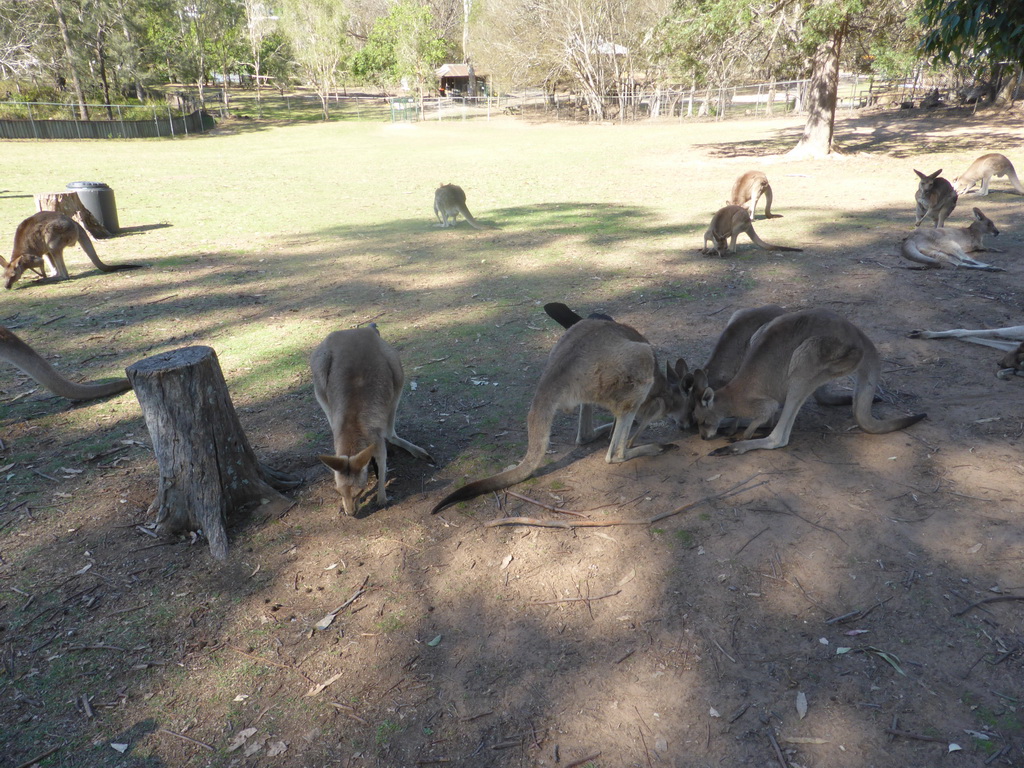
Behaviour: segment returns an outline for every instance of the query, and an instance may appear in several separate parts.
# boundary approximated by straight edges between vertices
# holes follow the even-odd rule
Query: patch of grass
[[[387,746],[393,736],[400,732],[402,728],[399,724],[389,720],[384,720],[375,728],[375,745],[379,748]]]
[[[679,544],[683,547],[687,549],[693,548],[696,544],[695,536],[691,531],[684,529],[680,529],[675,532],[675,536]]]

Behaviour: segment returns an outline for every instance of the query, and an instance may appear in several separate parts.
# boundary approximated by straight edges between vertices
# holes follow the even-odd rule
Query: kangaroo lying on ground
[[[755,219],[755,211],[757,203],[763,193],[766,202],[765,211],[765,218],[779,218],[781,214],[772,214],[771,209],[773,198],[772,189],[765,174],[760,171],[748,171],[740,176],[735,182],[728,202],[733,205],[737,205],[747,208],[751,222]]]
[[[12,364],[57,395],[72,400],[90,400],[124,392],[132,388],[127,378],[100,384],[76,384],[66,379],[33,349],[7,328],[0,325],[0,359]]]
[[[5,286],[9,290],[27,269],[45,275],[45,256],[56,274],[51,278],[57,281],[69,279],[69,275],[63,256],[64,249],[78,243],[98,270],[108,272],[140,268],[142,265],[128,264],[108,265],[100,260],[85,229],[70,217],[53,211],[41,211],[23,220],[16,230],[10,265],[0,257],[0,266],[4,266]]]
[[[731,204],[717,211],[704,235],[704,246],[701,251],[706,255],[714,254],[722,257],[727,253],[735,253],[737,236],[741,233],[746,233],[756,246],[765,250],[799,252],[801,248],[771,245],[762,240],[755,232],[746,208]],[[707,247],[709,242],[713,244],[712,248]]]
[[[528,448],[525,456],[515,468],[468,484],[450,493],[434,506],[431,512],[436,513],[450,505],[516,484],[530,477],[540,465],[549,444],[553,419],[558,412],[581,406],[576,444],[589,442],[610,429],[611,435],[605,462],[619,463],[641,456],[657,455],[675,446],[658,444],[633,445],[632,441],[653,421],[666,416],[678,422],[687,403],[681,389],[681,379],[686,373],[686,363],[681,360],[661,371],[653,348],[638,331],[602,315],[582,319],[563,304],[552,304],[544,308],[561,324],[570,326],[552,350],[541,376],[527,416]],[[604,407],[615,417],[612,424],[594,428],[592,421],[592,405]],[[635,419],[638,425],[631,438],[630,431]]]
[[[915,226],[919,227],[926,218],[931,218],[935,220],[935,227],[942,227],[946,218],[955,209],[957,202],[957,194],[950,182],[940,176],[942,168],[928,176],[914,169],[920,180],[918,189],[915,196],[916,204],[916,219]]]
[[[974,220],[968,228],[940,228],[917,230],[907,237],[901,245],[900,253],[906,259],[925,265],[925,268],[942,268],[944,262],[953,266],[988,271],[1004,271],[1003,269],[976,260],[967,255],[968,252],[987,251],[998,252],[997,249],[983,247],[983,240],[986,235],[998,236],[999,232],[992,221],[978,208],[973,208]]]
[[[477,229],[483,229],[470,212],[466,205],[466,194],[462,188],[453,184],[443,184],[435,191],[434,202],[434,212],[442,228],[447,228],[455,225],[458,215],[461,214],[470,225]]]
[[[1018,178],[1011,161],[1003,155],[998,153],[990,153],[977,158],[964,173],[954,180],[954,189],[958,195],[963,195],[981,180],[981,189],[977,194],[983,196],[989,194],[989,185],[992,177],[1008,177],[1016,193],[1024,195],[1024,188]]]
[[[397,436],[395,429],[396,414],[404,383],[404,374],[397,352],[381,339],[375,326],[332,332],[311,355],[314,393],[330,424],[334,440],[335,455],[320,455],[320,460],[334,471],[335,485],[342,498],[342,510],[349,515],[355,515],[357,499],[368,483],[368,466],[372,458],[377,465],[377,503],[383,507],[387,502],[387,442],[402,448],[418,458],[433,464],[433,459],[425,450]]]
[[[723,419],[735,417],[750,420],[742,441],[718,448],[711,455],[739,454],[758,449],[774,449],[787,445],[796,416],[806,399],[827,382],[845,375],[854,375],[853,410],[855,421],[866,433],[881,434],[904,428],[924,418],[925,414],[879,420],[870,413],[881,370],[880,358],[874,345],[860,329],[828,310],[812,309],[783,314],[756,331],[739,370],[729,383],[717,390],[708,385],[706,373],[699,369],[694,372],[694,386],[698,393],[694,415],[702,438],[711,439],[716,435]],[[758,427],[770,421],[781,406],[782,411],[772,432],[766,438],[750,439]]]
[[[914,330],[907,335],[911,338],[937,339],[944,338],[955,338],[1000,350],[1008,353],[1000,360],[997,378],[1006,379],[1013,375],[1024,375],[1024,325],[978,330],[956,329],[941,331]]]

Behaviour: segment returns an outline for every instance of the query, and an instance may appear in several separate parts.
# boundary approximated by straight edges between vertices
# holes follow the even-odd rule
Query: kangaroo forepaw
[[[678,445],[674,443],[669,443],[665,444],[659,444],[660,453],[664,453],[672,451],[678,449]]]

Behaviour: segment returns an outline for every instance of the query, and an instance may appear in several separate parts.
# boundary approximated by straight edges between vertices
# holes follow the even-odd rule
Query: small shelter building
[[[472,73],[475,84],[475,93],[470,93],[471,73],[472,65],[451,63],[443,65],[435,71],[439,81],[438,89],[441,96],[484,96],[489,95],[488,75],[477,70]]]

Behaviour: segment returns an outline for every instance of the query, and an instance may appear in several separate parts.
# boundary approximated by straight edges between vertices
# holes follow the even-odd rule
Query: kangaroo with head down
[[[386,506],[387,442],[400,447],[421,460],[433,463],[432,457],[423,449],[397,435],[395,431],[396,414],[404,383],[404,373],[397,352],[381,339],[375,325],[362,328],[333,332],[316,348],[311,357],[314,393],[330,424],[334,441],[335,455],[321,455],[319,459],[333,471],[337,490],[342,498],[342,511],[354,516],[358,497],[368,484],[368,468],[371,460],[375,461],[377,473],[377,503]]]
[[[0,359],[12,364],[57,395],[72,400],[86,400],[95,399],[127,391],[132,388],[127,378],[119,379],[108,383],[96,384],[77,384],[66,379],[32,348],[6,327],[0,326]]]
[[[756,246],[764,250],[798,252],[803,250],[799,248],[771,245],[762,240],[755,232],[747,209],[739,205],[728,205],[717,211],[704,235],[704,244],[702,254],[723,256],[736,252],[736,241],[739,234],[746,233]],[[707,246],[710,241],[713,247]]]
[[[998,236],[999,232],[994,223],[976,206],[973,210],[974,220],[968,228],[939,228],[916,230],[902,242],[900,252],[903,257],[916,263],[923,264],[925,268],[940,268],[947,264],[957,267],[987,271],[1004,271],[1004,269],[978,261],[967,255],[968,252],[987,251],[999,252],[998,249],[986,248],[983,243],[985,235]]]
[[[770,213],[773,200],[773,192],[766,175],[760,171],[748,171],[737,178],[732,189],[728,203],[732,205],[737,205],[747,208],[751,222],[755,219],[755,210],[762,193],[765,198],[765,218],[779,218],[783,215]]]
[[[0,257],[0,266],[4,266],[5,286],[9,290],[27,269],[42,274],[45,270],[44,258],[48,260],[55,273],[52,279],[59,281],[70,279],[63,255],[64,249],[78,243],[98,270],[108,272],[140,268],[141,265],[129,264],[108,265],[100,260],[85,229],[72,218],[54,211],[41,211],[22,221],[16,230],[11,260],[9,264]]]
[[[976,159],[963,174],[954,180],[954,189],[958,195],[963,195],[981,180],[981,188],[977,194],[983,196],[988,195],[990,182],[993,176],[998,177],[1006,176],[1017,194],[1024,195],[1024,187],[1019,180],[1012,164],[1008,158],[998,153],[988,153]]]
[[[918,189],[915,195],[916,207],[916,217],[915,226],[919,227],[926,218],[932,218],[935,222],[935,227],[942,227],[946,218],[955,208],[957,204],[957,193],[950,182],[940,176],[942,168],[928,176],[915,169],[914,171],[920,179]]]
[[[742,440],[715,450],[711,455],[739,454],[758,449],[774,449],[787,445],[796,416],[805,401],[820,387],[832,380],[847,375],[854,376],[853,410],[855,421],[864,431],[875,435],[904,428],[924,418],[924,414],[880,420],[871,415],[871,407],[881,372],[880,356],[869,338],[854,325],[825,309],[812,309],[784,314],[759,329],[751,340],[749,350],[736,374],[728,384],[716,390],[709,385],[706,374],[700,370],[694,372],[694,384],[697,394],[695,417],[702,439],[711,439],[716,435],[723,420],[730,418],[750,419]],[[770,422],[780,407],[782,411],[775,427],[766,438],[750,439],[759,427]]]
[[[483,229],[484,227],[480,225],[470,212],[466,204],[466,194],[462,188],[453,184],[443,184],[435,191],[434,202],[434,211],[440,227],[447,228],[455,225],[460,213],[470,225],[476,229]]]
[[[514,485],[530,477],[540,465],[549,445],[553,419],[559,411],[580,407],[576,443],[582,445],[611,430],[606,462],[619,463],[641,456],[657,455],[675,446],[659,444],[633,445],[633,441],[651,422],[666,416],[678,422],[685,410],[686,400],[681,389],[681,379],[686,373],[685,361],[678,360],[674,368],[667,365],[664,372],[660,369],[653,347],[639,332],[604,315],[596,315],[583,319],[564,305],[555,303],[544,307],[550,315],[568,329],[552,350],[541,376],[527,416],[528,446],[526,455],[516,467],[466,485],[450,493],[434,506],[431,512],[435,513],[454,503]],[[594,428],[591,408],[595,405],[605,408],[614,416],[613,423]],[[634,420],[637,425],[631,436]]]

